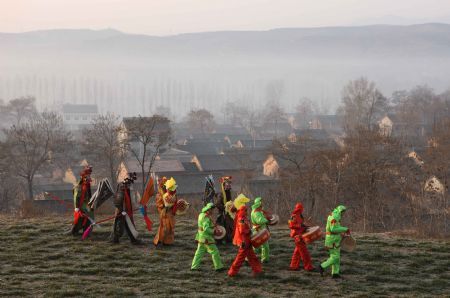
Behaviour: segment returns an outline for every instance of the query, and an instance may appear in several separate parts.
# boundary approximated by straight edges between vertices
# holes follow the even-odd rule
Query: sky
[[[361,25],[377,23],[407,24],[429,22],[450,22],[450,0],[0,0],[0,32],[21,32],[38,30],[67,28],[76,29],[82,28],[95,29],[113,28],[124,32],[131,33],[163,36],[182,33],[233,30],[264,30],[287,27],[311,27]]]

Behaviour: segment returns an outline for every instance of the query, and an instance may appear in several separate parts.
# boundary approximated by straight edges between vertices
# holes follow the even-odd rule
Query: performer
[[[216,206],[218,210],[218,215],[216,223],[222,226],[226,229],[226,233],[225,238],[222,240],[227,243],[232,243],[233,239],[234,221],[234,216],[232,208],[230,208],[232,200],[231,188],[232,186],[232,176],[225,176],[219,179],[221,186],[221,194],[219,194]],[[221,243],[222,241],[218,242]]]
[[[210,176],[206,176],[205,179],[206,180],[204,194],[202,199],[203,203],[203,207],[205,207],[209,202],[214,203],[214,197],[216,196],[214,180],[212,175],[208,175]]]
[[[252,269],[254,276],[256,276],[262,273],[262,267],[255,253],[251,244],[251,232],[250,225],[247,214],[247,208],[245,204],[250,201],[245,195],[241,194],[235,199],[234,205],[235,204],[236,209],[238,209],[237,213],[235,217],[235,227],[233,240],[233,244],[239,247],[239,249],[236,257],[228,272],[228,276],[232,277],[238,274],[239,270],[246,258]]]
[[[169,180],[164,176],[159,183],[159,188],[158,193],[156,197],[156,204],[160,217],[160,224],[158,228],[158,231],[153,241],[154,245],[157,246],[160,242],[164,245],[169,245],[173,244],[174,240],[175,215],[176,211],[176,193],[177,185],[175,180],[172,176]]]
[[[267,228],[267,223],[270,221],[266,217],[263,210],[262,205],[262,201],[261,197],[257,197],[254,202],[252,206],[251,219],[253,227],[252,233],[256,233],[260,230]],[[261,263],[266,263],[269,259],[269,245],[268,241],[267,241],[255,250],[258,254],[261,250]]]
[[[94,213],[92,209],[88,206],[88,203],[91,198],[91,180],[90,176],[92,172],[92,166],[87,166],[80,172],[80,179],[77,185],[73,188],[74,210],[74,220],[73,225],[71,231],[72,235],[77,236],[81,228],[83,232],[89,227],[91,223],[94,219]]]
[[[198,246],[192,262],[191,270],[198,270],[203,256],[206,251],[211,255],[215,271],[223,271],[224,269],[223,263],[222,263],[219,251],[215,244],[214,233],[214,226],[213,222],[211,218],[211,212],[213,207],[214,207],[213,203],[208,203],[202,210],[198,217],[198,231],[196,235],[195,239],[198,243]]]
[[[130,173],[128,178],[127,176],[124,181],[119,184],[114,200],[115,210],[115,216],[113,227],[112,241],[115,243],[119,243],[119,239],[123,234],[125,230],[132,244],[141,244],[142,242],[137,238],[138,234],[135,227],[133,215],[133,206],[130,193],[130,186],[136,179],[136,173]]]
[[[328,250],[330,255],[328,259],[319,266],[319,271],[322,277],[323,276],[324,270],[330,266],[332,267],[332,278],[340,278],[340,245],[342,238],[342,233],[350,234],[350,230],[346,227],[341,226],[340,223],[341,218],[346,209],[346,207],[342,205],[338,205],[328,217],[327,220],[325,242],[325,246]]]
[[[314,269],[311,261],[311,257],[304,241],[303,242],[302,234],[306,231],[307,227],[304,223],[303,212],[303,206],[301,203],[297,203],[293,212],[292,213],[291,218],[288,222],[289,228],[291,229],[290,236],[292,238],[294,238],[295,245],[295,249],[293,253],[290,265],[290,270],[299,270],[300,260],[304,261],[303,262],[303,266],[306,271],[313,271]]]

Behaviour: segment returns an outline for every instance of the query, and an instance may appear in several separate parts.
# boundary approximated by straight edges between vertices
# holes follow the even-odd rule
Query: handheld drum
[[[346,236],[344,236],[341,242],[341,247],[344,251],[348,252],[352,252],[355,250],[356,246],[356,240],[350,235]]]
[[[176,205],[177,203],[176,210],[176,215],[182,215],[186,214],[190,206],[190,204],[184,199],[178,199]]]
[[[270,233],[268,229],[261,229],[256,233],[252,235],[251,239],[251,243],[254,248],[258,248],[259,247],[263,244],[268,241],[270,237]]]
[[[268,225],[274,225],[278,224],[279,220],[279,216],[277,214],[273,214],[267,219],[269,220]]]
[[[218,240],[222,240],[225,236],[226,234],[226,230],[223,226],[219,225],[216,225],[214,231],[214,239]]]
[[[307,244],[311,243],[321,238],[322,237],[322,233],[320,227],[318,226],[314,226],[312,227],[308,227],[306,231],[302,236],[303,241]]]

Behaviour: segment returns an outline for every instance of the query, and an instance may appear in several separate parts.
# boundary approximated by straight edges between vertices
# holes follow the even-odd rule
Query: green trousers
[[[223,263],[222,263],[219,251],[216,245],[214,244],[210,244],[198,243],[198,247],[194,256],[191,267],[194,270],[199,268],[203,255],[207,252],[211,255],[214,267],[215,271],[216,270],[223,268]]]
[[[322,268],[325,269],[331,265],[332,267],[332,274],[339,274],[340,270],[340,248],[332,248],[330,249],[329,250],[329,258],[324,262],[321,265]]]
[[[259,254],[257,255],[261,254],[261,262],[267,262],[269,259],[269,255],[270,251],[269,246],[269,242],[267,241],[259,247],[255,249],[255,253]]]

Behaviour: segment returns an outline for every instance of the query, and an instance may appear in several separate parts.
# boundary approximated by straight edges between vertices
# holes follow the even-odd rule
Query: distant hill
[[[217,98],[217,102],[241,97],[251,93],[260,98],[264,96],[264,83],[273,80],[283,80],[285,87],[282,101],[288,104],[302,96],[308,96],[336,105],[342,85],[348,80],[363,75],[375,80],[386,92],[425,83],[440,89],[450,88],[450,24],[430,24],[405,26],[378,25],[374,26],[307,28],[285,28],[266,31],[237,31],[194,33],[161,37],[123,33],[113,29],[99,30],[58,30],[38,31],[14,34],[0,32],[0,68],[5,71],[0,74],[0,99],[21,93],[12,85],[1,81],[23,76],[62,77],[68,79],[87,77],[100,81],[134,83],[145,88],[160,81],[169,79],[179,84],[199,88],[194,97]],[[200,85],[214,80],[214,85],[205,89]],[[170,99],[170,95],[160,95],[162,101]],[[203,105],[201,100],[193,105]]]
[[[241,57],[262,57],[270,55],[275,59],[299,59],[309,57],[316,58],[320,57],[325,58],[341,56],[348,57],[393,57],[397,56],[408,57],[450,56],[450,25],[444,24],[422,24],[424,25],[400,26],[380,25],[372,26],[350,27],[300,28],[291,28],[275,29],[267,31],[233,31],[181,34],[172,36],[158,37],[143,35],[126,34],[112,29],[95,31],[91,30],[58,30],[38,31],[15,34],[0,33],[1,52],[11,54],[18,50],[29,53],[47,51],[51,53],[71,53],[76,48],[79,55],[100,54],[104,51],[117,55],[123,55],[132,51],[134,58],[159,56],[168,58],[172,55],[196,57],[200,58],[205,56],[217,58],[222,57],[232,58]]]

